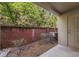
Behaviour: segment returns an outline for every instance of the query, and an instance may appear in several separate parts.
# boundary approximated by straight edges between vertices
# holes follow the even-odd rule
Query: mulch
[[[8,54],[7,57],[36,57],[42,54],[47,51],[51,48],[57,45],[56,41],[55,43],[51,43],[45,40],[39,40],[30,44],[19,47],[11,48],[11,50]]]

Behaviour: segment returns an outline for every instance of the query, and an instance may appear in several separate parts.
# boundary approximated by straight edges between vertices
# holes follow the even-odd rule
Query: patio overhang
[[[75,9],[79,8],[79,3],[77,2],[36,2],[34,3],[52,12],[59,15],[66,13]]]
[[[78,36],[79,32],[79,23],[78,25],[79,21],[79,2],[36,2],[38,3],[34,3],[48,10],[49,11],[50,11],[55,14],[58,14],[58,45],[44,53],[45,54],[40,55],[40,57],[67,57],[70,56],[68,57],[76,56],[74,57],[79,56],[79,34]]]

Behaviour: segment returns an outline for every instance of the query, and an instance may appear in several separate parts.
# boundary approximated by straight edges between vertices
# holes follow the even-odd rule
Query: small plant
[[[21,52],[22,52],[23,48],[20,47],[23,45],[24,45],[24,38],[18,40],[12,41],[14,45],[15,46],[16,46],[19,51],[17,53],[18,57]]]
[[[19,47],[23,45],[24,39],[24,38],[21,39],[13,41],[13,44],[17,47]]]

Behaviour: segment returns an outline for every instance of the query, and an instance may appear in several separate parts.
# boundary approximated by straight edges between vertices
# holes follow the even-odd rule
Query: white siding
[[[63,16],[62,18],[61,16],[61,20],[59,17],[58,22],[58,40],[59,44],[66,45],[67,45],[67,18]]]
[[[58,32],[59,36],[58,34],[59,44],[60,44],[64,45],[75,48],[79,48],[79,9],[72,11],[61,16],[59,16],[58,25]]]

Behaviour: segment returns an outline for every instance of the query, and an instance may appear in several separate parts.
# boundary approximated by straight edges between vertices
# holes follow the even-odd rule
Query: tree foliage
[[[21,26],[30,26],[35,27],[39,26],[44,27],[53,27],[54,25],[54,21],[55,19],[57,23],[57,17],[55,16],[50,12],[49,12],[46,10],[30,2],[8,2],[4,3],[6,2],[2,3],[1,1],[0,6],[0,22],[3,24],[11,24]]]

